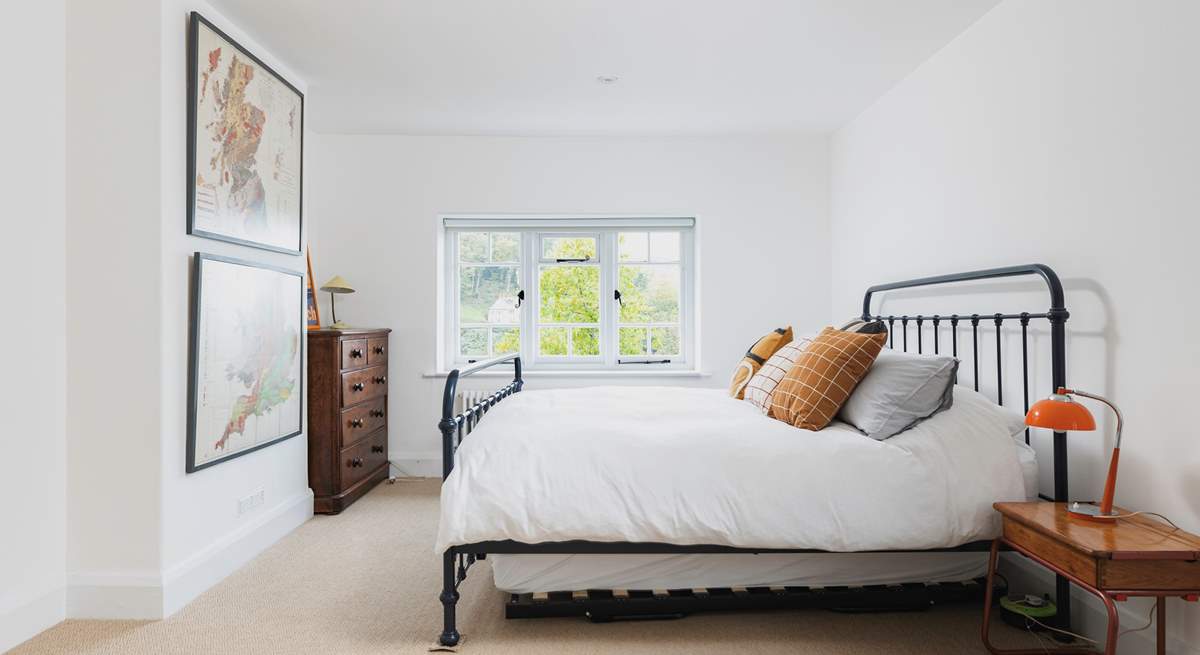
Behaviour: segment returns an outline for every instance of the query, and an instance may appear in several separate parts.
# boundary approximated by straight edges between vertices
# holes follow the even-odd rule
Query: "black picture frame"
[[[186,459],[186,473],[190,474],[231,460],[290,439],[304,432],[305,413],[302,404],[296,430],[221,458],[197,464],[195,455],[198,423],[200,334],[203,285],[203,271],[205,262],[213,262],[267,270],[297,278],[299,309],[297,314],[299,373],[297,380],[297,398],[303,399],[305,370],[304,345],[307,332],[305,328],[306,316],[304,299],[305,289],[303,272],[286,268],[235,258],[205,253],[197,251],[192,256],[190,312],[189,321],[189,360]]]
[[[187,174],[187,234],[277,252],[295,255],[302,255],[304,188],[304,124],[305,102],[304,94],[285,78],[196,11],[189,13],[187,65]],[[199,84],[198,74],[199,52],[199,31],[203,25],[298,96],[299,100],[299,134],[300,138],[297,211],[296,248],[284,247],[203,229],[196,226],[198,133],[198,112]]]

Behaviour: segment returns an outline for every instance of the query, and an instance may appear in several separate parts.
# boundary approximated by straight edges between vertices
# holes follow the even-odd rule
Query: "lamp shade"
[[[1075,401],[1068,395],[1056,393],[1045,399],[1037,401],[1029,410],[1024,421],[1027,426],[1051,429],[1057,431],[1090,431],[1096,428],[1094,417],[1088,409]]]
[[[335,276],[326,282],[320,289],[322,292],[337,293],[352,293],[356,290],[350,286],[341,276]]]

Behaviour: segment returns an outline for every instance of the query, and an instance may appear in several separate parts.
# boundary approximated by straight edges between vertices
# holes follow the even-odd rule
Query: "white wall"
[[[0,124],[9,126],[0,163],[0,190],[5,200],[0,222],[5,235],[0,241],[0,279],[5,280],[6,318],[0,322],[0,360],[5,361],[5,374],[0,381],[0,413],[6,418],[0,439],[0,497],[7,499],[0,549],[0,653],[62,619],[65,611],[66,479],[65,378],[65,137],[65,46],[64,0],[31,4],[22,11],[20,30],[11,30],[0,43],[0,61],[22,62],[6,71],[5,87],[24,100],[8,94],[0,106]]]
[[[1187,529],[1200,532],[1200,451],[1189,407],[1200,391],[1194,371],[1200,359],[1200,345],[1186,333],[1200,315],[1194,296],[1200,140],[1200,88],[1196,83],[1198,4],[1181,0],[1152,2],[1009,0],[996,8],[834,136],[832,184],[833,300],[835,315],[854,312],[866,284],[906,277],[1033,261],[1049,264],[1064,277],[1070,310],[1068,384],[1110,396],[1122,407],[1128,419],[1116,500],[1127,507],[1162,512]],[[1070,434],[1073,497],[1099,497],[1112,429],[1103,435]],[[1200,652],[1200,609],[1172,601],[1167,624],[1175,640],[1171,652]],[[1125,625],[1141,624],[1147,606],[1134,605]],[[1136,652],[1136,637],[1125,637],[1122,652]],[[1037,287],[1004,285],[1005,291]]]
[[[160,113],[159,6],[157,0],[122,0],[97,4],[89,0],[67,0],[67,82],[67,336],[68,534],[69,614],[137,616],[161,600],[158,586],[161,532],[159,366],[161,301],[159,276],[160,212]]]
[[[186,236],[186,59],[188,10],[196,9],[303,89],[305,83],[206,4],[176,0],[123,0],[101,3],[67,0],[67,202],[68,432],[69,436],[68,525],[69,617],[157,618],[171,613],[311,516],[304,435],[188,476],[185,471],[190,253],[198,250],[302,269],[304,259]],[[237,515],[237,500],[263,489],[265,505],[244,516]]]
[[[192,474],[185,474],[188,356],[189,279],[191,255],[198,250],[304,271],[304,258],[186,235],[186,53],[188,12],[198,11],[305,93],[306,81],[206,3],[185,0],[163,0],[161,39],[163,70],[161,101],[162,147],[160,232],[162,336],[158,401],[161,408],[161,445],[162,527],[161,551],[165,614],[170,614],[311,516],[313,499],[307,483],[307,447],[305,434]],[[264,492],[265,504],[240,517],[237,512],[237,501],[260,490]],[[304,222],[306,227],[313,222],[306,204]]]
[[[314,275],[318,284],[335,274],[343,275],[359,292],[338,299],[339,318],[353,325],[392,327],[390,457],[408,471],[429,474],[440,471],[440,441],[435,428],[443,380],[421,377],[435,368],[438,297],[436,293],[438,215],[445,212],[669,214],[698,216],[702,368],[713,376],[699,379],[642,379],[641,383],[725,385],[734,364],[766,327],[791,323],[802,329],[819,329],[828,316],[828,150],[826,137],[612,138],[414,137],[319,134],[311,142],[310,206],[317,221],[312,233]],[[527,389],[566,382],[533,377]],[[327,294],[322,294],[322,320],[330,320]]]

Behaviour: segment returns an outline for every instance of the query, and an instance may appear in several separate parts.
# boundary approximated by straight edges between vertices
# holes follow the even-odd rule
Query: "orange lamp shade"
[[[1096,428],[1094,417],[1087,408],[1073,400],[1070,396],[1060,393],[1056,393],[1045,399],[1037,401],[1029,410],[1024,421],[1027,426],[1051,429],[1057,431],[1090,431]]]

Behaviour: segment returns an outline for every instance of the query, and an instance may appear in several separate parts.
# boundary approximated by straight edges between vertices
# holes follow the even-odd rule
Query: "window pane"
[[[458,235],[459,260],[463,262],[478,262],[483,263],[488,261],[488,233],[482,232],[463,232]]]
[[[460,323],[487,323],[512,324],[519,323],[519,311],[516,307],[517,303],[518,281],[518,266],[481,266],[465,265],[460,267],[460,302],[459,317]]]
[[[520,346],[520,329],[516,327],[509,328],[492,328],[493,346],[493,355],[500,355],[517,352]]]
[[[567,355],[567,328],[540,328],[539,351],[541,355]]]
[[[488,353],[487,349],[488,335],[487,328],[463,328],[460,332],[460,344],[461,354],[465,356],[486,356]]]
[[[622,295],[622,305],[620,309],[620,319],[621,323],[679,322],[680,270],[678,266],[664,265],[624,265],[619,267],[619,289]]]
[[[676,232],[650,232],[649,237],[649,260],[659,262],[677,262],[680,258],[680,234]]]
[[[646,355],[646,340],[647,332],[646,328],[619,328],[619,355]]]
[[[679,332],[678,328],[670,327],[656,327],[650,329],[650,340],[651,354],[656,355],[680,355],[680,345]]]
[[[540,290],[540,316],[542,321],[560,323],[599,323],[600,268],[596,266],[543,266],[540,270],[539,282]]]
[[[600,353],[599,336],[599,328],[572,328],[572,354],[578,356],[598,356]]]
[[[647,261],[649,256],[649,245],[647,237],[647,233],[643,232],[618,233],[618,249],[620,261]]]
[[[596,259],[596,240],[592,237],[543,237],[542,242],[542,258],[550,260],[561,259]]]
[[[491,261],[504,263],[519,262],[520,244],[521,239],[519,233],[503,232],[491,234],[492,242]]]

